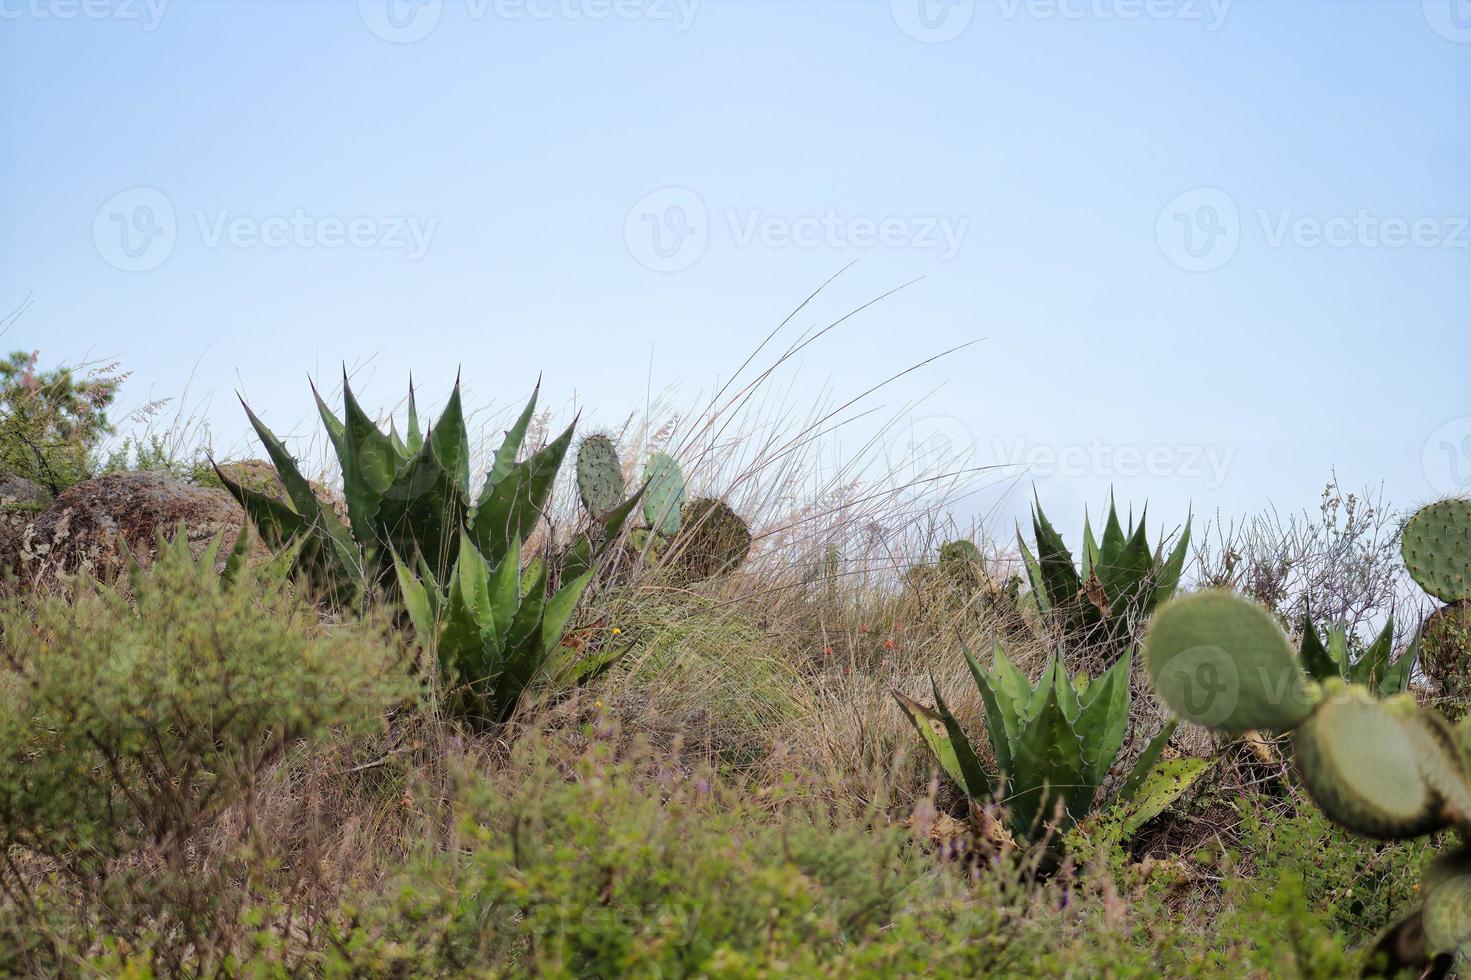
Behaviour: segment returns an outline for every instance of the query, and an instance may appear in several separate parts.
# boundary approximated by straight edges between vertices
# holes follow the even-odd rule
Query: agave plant
[[[444,590],[424,564],[415,572],[401,560],[396,562],[398,584],[422,649],[437,658],[444,676],[451,681],[450,698],[457,715],[481,726],[506,721],[528,693],[559,690],[589,680],[612,664],[620,651],[585,654],[564,642],[565,632],[590,575],[584,573],[548,597],[546,564],[537,560],[523,569],[520,542],[515,540],[496,565],[491,565],[467,534],[461,534],[458,557]]]
[[[399,593],[409,610],[420,644],[437,652],[458,701],[475,720],[503,721],[528,687],[550,676],[578,678],[559,667],[549,673],[573,609],[587,585],[590,572],[570,576],[553,592],[543,562],[528,576],[522,571],[523,543],[540,519],[572,437],[572,425],[546,446],[518,460],[537,401],[536,391],[501,443],[478,493],[471,493],[468,440],[458,380],[441,416],[421,433],[412,386],[409,394],[407,432],[401,437],[392,425],[385,433],[363,411],[344,376],[344,414],[339,420],[315,391],[317,406],[341,466],[347,522],[318,497],[283,444],[246,405],[246,410],[287,492],[285,501],[247,488],[216,467],[222,483],[240,502],[266,542],[278,551],[295,543],[306,566],[326,593],[340,601],[363,603],[376,591]],[[636,496],[607,516],[608,524],[617,527],[638,500]]]
[[[1407,691],[1380,700],[1372,689],[1335,675],[1320,683],[1304,670],[1273,615],[1266,608],[1219,589],[1173,599],[1154,616],[1145,641],[1145,659],[1156,690],[1177,716],[1227,734],[1256,730],[1291,734],[1295,765],[1310,795],[1329,819],[1348,830],[1377,839],[1404,840],[1455,827],[1463,843],[1471,833],[1471,720],[1454,726],[1433,709],[1419,707]],[[1436,860],[1424,873],[1421,891],[1424,906],[1385,931],[1365,962],[1365,976],[1397,976],[1406,968],[1418,976],[1445,976],[1455,954],[1471,952],[1471,851],[1462,843]]]
[[[1336,677],[1367,688],[1382,698],[1407,690],[1420,643],[1418,637],[1401,656],[1393,661],[1394,621],[1392,616],[1371,645],[1356,658],[1350,654],[1346,629],[1337,625],[1329,629],[1326,644],[1316,630],[1309,615],[1305,615],[1301,627],[1302,637],[1298,653],[1302,666],[1315,680],[1322,681]]]
[[[1031,837],[1046,826],[1064,832],[1094,809],[1098,791],[1122,749],[1129,728],[1131,651],[1127,653],[1095,681],[1069,675],[1058,657],[1053,658],[1034,686],[996,644],[992,670],[984,670],[967,649],[964,653],[984,705],[987,732],[998,772],[990,775],[931,679],[936,706],[933,710],[897,692],[893,693],[941,766],[972,801],[1001,800],[1008,810],[1013,835]],[[1147,779],[1155,777],[1148,796],[1153,814],[1161,813],[1210,763],[1200,759],[1174,759],[1156,771],[1156,764],[1176,725],[1172,720],[1148,743],[1108,804],[1132,802]]]
[[[1101,539],[1097,538],[1086,516],[1081,564],[1075,565],[1073,556],[1036,501],[1033,511],[1035,553],[1018,532],[1018,541],[1038,610],[1059,626],[1069,647],[1103,647],[1111,653],[1120,653],[1131,644],[1135,628],[1176,591],[1183,571],[1190,537],[1189,519],[1173,549],[1166,556],[1162,539],[1156,547],[1151,546],[1143,516],[1136,527],[1131,515],[1127,529],[1120,522],[1112,500]]]

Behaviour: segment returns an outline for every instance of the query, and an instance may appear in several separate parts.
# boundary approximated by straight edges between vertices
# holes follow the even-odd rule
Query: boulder
[[[219,534],[223,534],[221,560],[233,546],[246,519],[240,506],[223,490],[191,486],[158,472],[134,471],[107,475],[79,483],[59,495],[50,508],[36,516],[19,535],[20,540],[6,542],[5,563],[26,578],[52,574],[86,572],[107,578],[125,569],[128,551],[145,564],[152,558],[160,530],[171,539],[181,524],[196,556]],[[258,557],[266,557],[267,549],[258,541],[253,545]]]

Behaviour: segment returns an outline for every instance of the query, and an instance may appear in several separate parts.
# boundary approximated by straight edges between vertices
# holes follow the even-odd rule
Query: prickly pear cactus
[[[626,491],[621,462],[615,445],[608,436],[599,434],[586,437],[579,446],[576,462],[576,478],[580,497],[587,510],[597,518],[614,510],[625,499]]]
[[[1268,610],[1225,591],[1207,591],[1170,601],[1157,612],[1144,642],[1147,665],[1159,696],[1183,719],[1231,733],[1256,728],[1292,734],[1295,765],[1313,799],[1330,819],[1351,831],[1381,839],[1404,839],[1455,826],[1464,840],[1471,831],[1471,788],[1466,765],[1471,756],[1471,726],[1454,727],[1435,711],[1419,708],[1409,693],[1378,700],[1369,688],[1335,677],[1318,684],[1309,680]],[[1471,949],[1471,861],[1461,852],[1430,867],[1423,883],[1424,907],[1387,931],[1368,956],[1364,975],[1393,976],[1408,968],[1418,973],[1433,962],[1442,966],[1450,955]]]
[[[1409,573],[1425,591],[1447,603],[1471,601],[1471,500],[1447,499],[1423,508],[1414,515],[1405,528],[1402,539],[1402,555]]]
[[[683,528],[671,559],[680,574],[692,581],[727,573],[740,566],[748,557],[752,542],[749,526],[728,504],[716,498],[698,498],[684,508]]]

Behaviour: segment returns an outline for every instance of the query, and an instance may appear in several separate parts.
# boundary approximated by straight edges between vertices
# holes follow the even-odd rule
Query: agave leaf
[[[521,599],[521,541],[514,538],[510,548],[490,576],[488,587],[488,595],[491,617],[498,638],[503,641],[508,633]]]
[[[447,403],[437,422],[433,426],[428,440],[434,444],[434,456],[455,481],[460,493],[468,497],[470,489],[468,436],[462,406],[460,384],[458,378]]]
[[[530,423],[533,417],[539,394],[539,381],[521,414],[511,428],[506,430],[504,439],[496,452],[491,472],[487,479],[488,485],[494,485],[507,477],[516,463],[518,455]]]
[[[1169,718],[1163,725],[1158,733],[1149,741],[1141,752],[1129,774],[1114,796],[1115,802],[1127,802],[1135,796],[1143,782],[1151,772],[1178,725],[1178,718]]]
[[[1117,638],[1121,629],[1128,629],[1130,617],[1141,612],[1141,599],[1147,590],[1152,590],[1153,584],[1150,579],[1153,568],[1153,554],[1148,538],[1145,524],[1142,520],[1135,530],[1110,561],[1101,562],[1102,569],[1100,575],[1103,591],[1113,612],[1114,634]]]
[[[241,505],[250,521],[258,529],[267,545],[273,549],[281,547],[306,529],[307,521],[289,506],[276,498],[245,487],[231,478],[212,462],[217,477],[225,488]]]
[[[988,735],[1002,781],[1007,780],[1013,764],[1011,746],[1018,732],[1019,720],[1015,703],[1009,694],[999,690],[993,683],[993,678],[982,669],[969,650],[962,644],[963,653],[983,701]],[[1003,658],[998,644],[995,649],[996,657]]]
[[[969,798],[975,800],[988,800],[993,792],[991,781],[985,772],[972,745],[945,702],[935,679],[931,675],[931,684],[937,712],[944,727],[949,741],[954,751],[963,780],[961,786]]]
[[[1377,683],[1382,680],[1389,669],[1393,646],[1393,631],[1394,625],[1392,617],[1373,642],[1354,665],[1351,671],[1354,681],[1372,687],[1377,687]]]
[[[442,577],[442,571],[451,566],[451,555],[459,546],[459,535],[464,524],[465,500],[452,473],[445,468],[438,456],[435,439],[429,438],[413,460],[399,471],[393,482],[381,496],[377,509],[378,535],[399,554],[419,552],[436,571],[436,577]]]
[[[399,586],[399,591],[415,631],[417,641],[424,650],[431,651],[435,648],[437,627],[433,608],[426,585],[394,554],[393,559]]]
[[[1310,613],[1305,613],[1301,625],[1302,638],[1299,651],[1299,659],[1309,674],[1319,680],[1340,676],[1339,667],[1322,643],[1314,625]]]
[[[917,702],[898,691],[892,691],[895,698],[941,767],[957,786],[965,788],[965,778],[948,731],[938,712]]]
[[[488,565],[476,549],[467,534],[461,533],[459,553],[455,566],[455,576],[470,612],[481,633],[492,630],[495,624],[491,603]]]
[[[410,451],[398,433],[395,423],[390,418],[388,436],[399,463],[405,463],[412,459],[414,453]]]
[[[1027,713],[1027,703],[1031,698],[1031,681],[1012,663],[998,642],[991,645],[991,679],[1004,700],[1011,706],[1011,715],[1019,722]]]
[[[295,460],[276,436],[252,410],[242,397],[241,403],[252,425],[265,448],[275,468],[277,477],[280,481],[294,510],[310,523],[317,520],[323,509],[310,484],[301,474]]]
[[[1159,762],[1145,775],[1129,803],[1129,810],[1121,825],[1122,838],[1126,838],[1150,820],[1161,814],[1215,764],[1213,759],[1186,757]]]
[[[361,407],[351,389],[345,370],[343,383],[344,399],[343,437],[348,455],[342,460],[345,480],[347,468],[350,462],[354,478],[361,485],[377,495],[385,492],[394,480],[397,459],[390,441]]]
[[[1082,561],[1081,576],[1085,581],[1089,578],[1099,559],[1099,546],[1095,538],[1090,519],[1085,510],[1084,543],[1082,553]]]
[[[449,581],[449,596],[444,608],[438,639],[438,650],[440,661],[452,682],[471,684],[485,679],[491,666],[487,661],[494,652],[483,641],[483,631],[476,617],[474,597],[466,593],[467,578],[473,584],[474,574],[456,567]]]
[[[1350,668],[1350,660],[1347,645],[1346,629],[1341,626],[1332,626],[1329,632],[1328,654],[1335,665],[1340,676],[1347,676]]]
[[[573,429],[570,425],[557,439],[527,459],[514,465],[505,478],[495,483],[487,483],[472,519],[472,533],[478,546],[487,555],[497,558],[505,553],[514,539],[526,540],[541,517],[557,474],[571,441]]]
[[[1052,683],[1055,689],[1055,695],[1060,707],[1070,723],[1076,722],[1080,708],[1078,695],[1060,658],[1055,654],[1051,668]]]
[[[1127,733],[1131,700],[1130,677],[1133,651],[1128,651],[1087,690],[1075,726],[1084,755],[1086,780],[1095,787],[1101,784],[1121,749]]]
[[[1150,604],[1150,608],[1168,600],[1176,591],[1183,573],[1188,551],[1193,517],[1187,517],[1187,521],[1181,533],[1180,539],[1176,543],[1168,558],[1158,569],[1153,598]]]
[[[592,580],[591,572],[584,574],[564,585],[546,602],[541,621],[542,652],[544,656],[549,654],[561,641],[565,635],[580,598]]]
[[[1039,820],[1050,820],[1060,800],[1064,808],[1063,823],[1069,823],[1085,810],[1093,789],[1084,783],[1084,762],[1080,743],[1055,696],[1055,684],[1039,683],[1042,698],[1037,711],[1024,725],[1016,744],[1014,754],[1014,767],[1006,801],[1012,812],[1012,827],[1020,835],[1030,835]]]
[[[1038,611],[1045,614],[1051,611],[1052,605],[1040,563],[1027,545],[1018,528],[1017,535],[1017,543],[1023,559],[1031,589],[1031,593],[1037,605]]]
[[[1418,632],[1407,648],[1392,665],[1388,667],[1379,682],[1380,695],[1387,695],[1401,692],[1407,689],[1415,663],[1418,658],[1420,649],[1420,637]]]
[[[1047,519],[1038,500],[1033,511],[1034,534],[1038,545],[1037,557],[1044,585],[1052,607],[1075,608],[1077,598],[1083,587],[1072,558],[1062,539]],[[1106,559],[1106,543],[1100,557]]]
[[[1099,564],[1112,565],[1117,562],[1124,549],[1126,537],[1118,518],[1115,500],[1111,492],[1110,499],[1109,515],[1106,522],[1098,562]]]
[[[423,435],[420,427],[417,410],[415,390],[411,378],[407,406],[407,421],[406,446],[411,455],[416,455],[421,451],[423,444]]]

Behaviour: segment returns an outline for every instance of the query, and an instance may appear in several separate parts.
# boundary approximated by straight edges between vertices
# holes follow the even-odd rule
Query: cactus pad
[[[722,500],[711,498],[699,498],[689,503],[684,510],[683,528],[680,539],[676,542],[673,560],[679,571],[691,580],[698,580],[732,571],[744,562],[750,551],[752,540],[750,529],[744,520]]]
[[[1438,706],[1448,717],[1455,719],[1464,715],[1471,700],[1471,602],[1460,602],[1440,608],[1427,620],[1420,635],[1419,662],[1426,676],[1436,683],[1443,697]]]
[[[685,494],[685,480],[678,463],[666,453],[657,453],[650,458],[644,470],[646,487],[642,501],[643,514],[649,526],[666,537],[671,537],[677,533],[681,525],[681,511]]]
[[[1452,953],[1471,945],[1471,850],[1463,847],[1440,857],[1427,868],[1422,881],[1422,892],[1425,897],[1423,920],[1428,948],[1435,952]]]
[[[587,510],[595,517],[600,517],[617,507],[625,499],[626,489],[620,460],[614,442],[606,435],[592,435],[583,440],[578,449],[576,464],[576,478],[580,497]]]
[[[1402,556],[1411,575],[1426,592],[1448,603],[1471,600],[1471,500],[1447,499],[1419,510],[1406,526],[1402,538]]]
[[[1444,732],[1415,710],[1413,701],[1399,697],[1377,702],[1364,688],[1331,681],[1325,685],[1325,698],[1308,721],[1293,734],[1297,766],[1314,800],[1331,820],[1360,834],[1381,839],[1401,839],[1435,831],[1450,822],[1444,791],[1457,792],[1458,764]]]
[[[1233,732],[1261,729],[1288,732],[1310,715],[1314,701],[1312,685],[1298,663],[1287,638],[1269,611],[1225,591],[1206,591],[1171,600],[1155,616],[1145,640],[1145,658],[1157,692],[1176,714],[1193,723]]]

